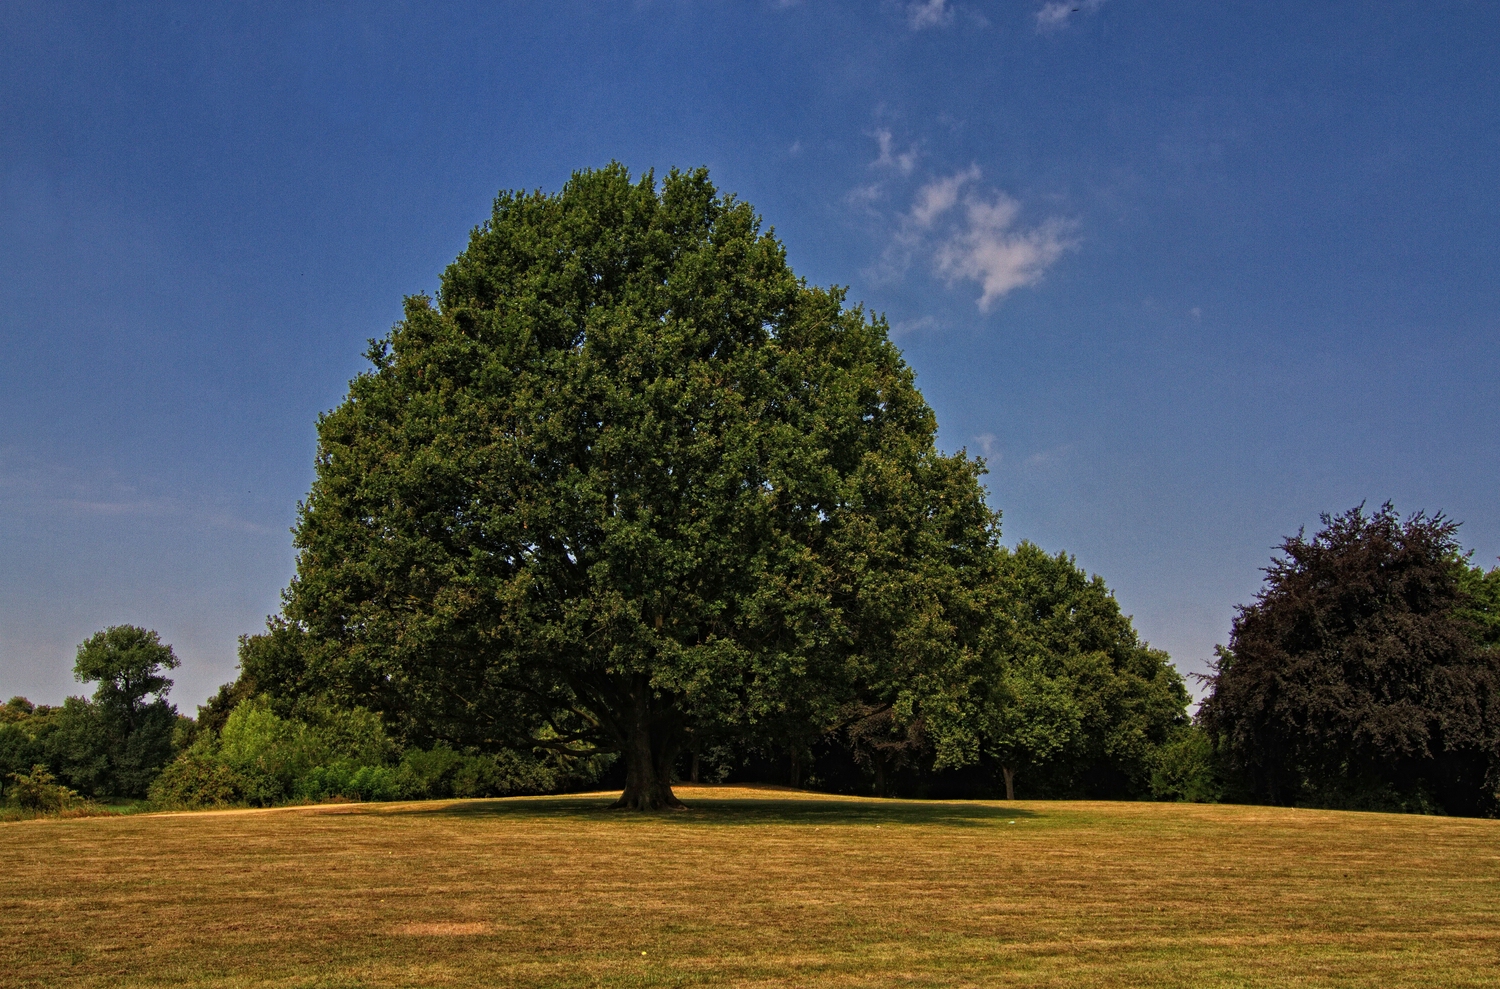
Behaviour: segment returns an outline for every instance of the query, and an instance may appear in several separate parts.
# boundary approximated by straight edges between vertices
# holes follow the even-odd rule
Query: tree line
[[[58,707],[34,706],[19,696],[0,708],[0,774],[13,797],[38,768],[79,797],[110,801],[149,799],[161,807],[267,805],[297,800],[477,797],[550,792],[625,783],[617,755],[534,745],[484,746],[449,737],[414,742],[391,731],[379,713],[343,702],[336,693],[312,688],[308,664],[314,646],[303,631],[279,618],[262,634],[240,638],[240,675],[187,717],[166,700],[177,658],[154,632],[129,626],[107,629],[80,646],[77,678],[100,683],[92,700],[74,696]],[[942,765],[927,723],[869,703],[844,708],[832,724],[808,726],[799,737],[777,740],[721,733],[683,750],[671,779],[698,782],[772,782],[881,796],[992,797],[1027,796],[1195,799],[1172,774],[1171,755],[1192,732],[1185,715],[1186,691],[1164,654],[1141,643],[1102,579],[1088,576],[1067,554],[1051,555],[1025,542],[997,551],[997,622],[1004,624],[1021,661],[966,702],[993,736],[970,763]],[[132,722],[110,712],[149,711]]]
[[[615,166],[576,174],[557,194],[504,192],[432,296],[413,296],[339,406],[319,418],[315,482],[297,517],[297,571],[265,633],[242,639],[239,678],[171,731],[149,791],[158,801],[194,804],[405,795],[480,795],[617,784],[623,809],[678,807],[675,781],[758,779],[878,794],[1336,801],[1340,792],[1383,787],[1394,805],[1487,813],[1495,785],[1494,643],[1482,637],[1493,575],[1471,574],[1445,519],[1374,517],[1403,564],[1380,563],[1362,605],[1327,580],[1353,579],[1357,566],[1303,579],[1302,570],[1361,540],[1328,533],[1288,541],[1260,599],[1239,613],[1196,722],[1185,685],[1165,654],[1143,643],[1105,585],[1066,554],[1000,544],[1000,514],[988,508],[981,459],[937,450],[935,420],[881,318],[795,276],[781,245],[748,204],[716,191],[704,170],[635,178]],[[47,756],[70,785],[141,790],[142,782],[91,783],[75,762]],[[1403,694],[1378,677],[1421,674],[1429,686]],[[1379,582],[1404,566],[1414,575],[1397,593]],[[1363,534],[1371,520],[1358,513],[1329,522]],[[1316,755],[1320,744],[1357,747],[1358,756]],[[1342,723],[1318,706],[1331,683]],[[24,726],[64,718],[49,711],[10,720]],[[1381,761],[1386,743],[1403,752],[1399,771]],[[1408,609],[1399,620],[1379,617],[1395,600]],[[1344,663],[1342,683],[1316,664]],[[1306,613],[1277,619],[1286,600]],[[19,727],[35,746],[48,733]]]
[[[108,798],[141,797],[193,728],[192,720],[181,717],[166,698],[173,682],[164,674],[180,665],[174,653],[154,632],[126,625],[101,631],[80,645],[74,671],[79,681],[98,683],[92,698],[70,697],[60,707],[36,706],[21,697],[12,697],[0,710],[0,785],[29,793],[34,804],[56,804],[69,794]]]

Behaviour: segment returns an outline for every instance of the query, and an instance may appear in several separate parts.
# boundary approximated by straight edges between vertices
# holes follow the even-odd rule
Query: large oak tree
[[[704,171],[633,180],[620,166],[576,174],[559,193],[504,193],[443,278],[437,298],[408,298],[403,320],[368,352],[372,368],[352,382],[345,402],[320,419],[316,478],[297,526],[298,571],[286,595],[285,618],[306,643],[304,682],[380,712],[405,740],[488,746],[536,745],[619,752],[627,765],[622,807],[675,806],[669,780],[677,755],[697,737],[787,738],[833,725],[842,711],[887,708],[905,716],[943,689],[945,671],[961,664],[983,620],[968,590],[994,553],[998,519],[984,504],[977,462],[935,451],[935,420],[880,320],[795,277],[779,244],[747,204],[717,193]]]

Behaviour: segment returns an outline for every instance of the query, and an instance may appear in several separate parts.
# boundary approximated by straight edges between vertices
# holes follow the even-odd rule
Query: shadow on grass
[[[910,825],[987,826],[1040,816],[1034,811],[961,801],[863,800],[820,799],[804,796],[788,799],[759,796],[747,799],[695,797],[689,793],[682,796],[686,809],[649,813],[609,810],[610,798],[597,796],[478,800],[429,807],[415,806],[398,812],[466,818],[557,819],[611,821],[662,821],[693,825],[739,826],[790,825]]]

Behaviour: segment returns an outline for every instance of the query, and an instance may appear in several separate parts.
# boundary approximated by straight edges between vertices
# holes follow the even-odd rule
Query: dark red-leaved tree
[[[1323,529],[1310,539],[1301,533],[1285,540],[1254,603],[1239,609],[1199,716],[1251,798],[1281,804],[1307,803],[1350,807],[1428,809],[1470,814],[1494,812],[1500,769],[1500,651],[1484,646],[1464,584],[1468,567],[1456,541],[1457,524],[1441,516],[1414,515],[1403,520],[1389,503],[1370,515],[1361,506],[1337,516],[1322,515]]]

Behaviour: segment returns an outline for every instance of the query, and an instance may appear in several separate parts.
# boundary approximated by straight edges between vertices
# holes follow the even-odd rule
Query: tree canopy
[[[703,170],[634,180],[617,165],[577,174],[556,194],[505,192],[443,277],[437,298],[409,297],[403,320],[369,350],[371,369],[351,383],[346,401],[320,419],[316,478],[297,523],[298,566],[283,613],[305,643],[304,684],[380,712],[405,741],[617,751],[627,763],[623,807],[674,805],[669,776],[679,750],[718,731],[782,738],[835,722],[850,707],[912,712],[976,646],[985,617],[973,591],[996,546],[998,517],[985,506],[976,461],[935,450],[935,421],[880,319],[845,305],[840,291],[810,287],[793,275],[782,247],[747,204],[718,193]]]
[[[1014,776],[1029,777],[1031,794],[1123,796],[1146,792],[1154,752],[1176,729],[1186,725],[1187,691],[1165,653],[1140,641],[1132,624],[1100,576],[1089,576],[1068,553],[1051,555],[1024,540],[1014,550],[998,548],[982,587],[986,621],[982,646],[968,654],[958,702],[944,709],[930,704],[929,729],[937,741],[938,765],[959,765],[983,755],[999,763],[1008,796],[1014,796]]]
[[[166,699],[173,682],[165,674],[180,665],[170,645],[162,644],[156,632],[136,626],[122,625],[104,629],[83,642],[76,653],[75,678],[81,682],[97,682],[92,705],[85,706],[72,697],[64,706],[60,740],[75,754],[71,761],[74,774],[95,792],[134,797],[144,796],[151,781],[173,755],[172,737],[178,714]]]
[[[936,449],[936,421],[881,319],[795,276],[779,243],[749,205],[716,190],[703,170],[636,177],[617,165],[578,173],[555,194],[504,191],[432,296],[412,296],[339,406],[319,418],[316,475],[296,526],[297,571],[265,633],[240,639],[240,678],[224,686],[174,738],[166,675],[177,660],[152,632],[122,625],[80,646],[78,676],[100,682],[96,696],[0,722],[0,759],[22,770],[41,763],[86,793],[143,792],[168,805],[268,803],[295,797],[527,793],[596,780],[608,765],[623,767],[622,808],[675,807],[671,781],[683,754],[695,777],[702,756],[717,774],[789,766],[788,782],[839,775],[838,789],[915,792],[958,785],[992,793],[996,770],[1030,795],[1140,796],[1153,789],[1154,752],[1185,725],[1186,690],[1164,654],[1142,643],[1101,579],[1028,543],[1006,550],[981,484],[982,461]],[[178,759],[150,783],[174,748]]]
[[[172,681],[164,674],[180,665],[170,645],[162,644],[156,632],[135,626],[124,625],[110,627],[93,635],[78,647],[75,665],[75,678],[82,683],[97,682],[94,702],[128,721],[136,718],[152,701],[164,699],[172,686]]]
[[[1455,522],[1419,513],[1403,520],[1389,503],[1372,514],[1359,507],[1337,516],[1322,515],[1323,529],[1310,539],[1300,532],[1284,541],[1257,599],[1238,612],[1200,714],[1250,797],[1272,802],[1485,812],[1493,809],[1500,770],[1500,651],[1494,648],[1492,576],[1471,569],[1457,547]]]

